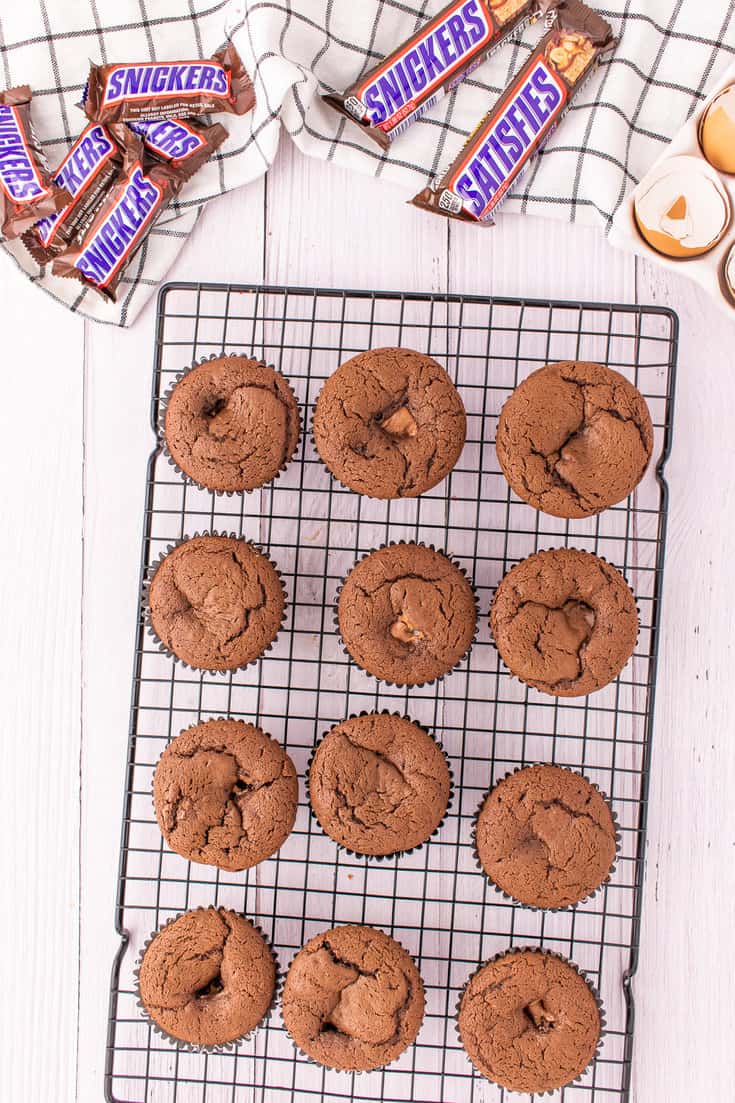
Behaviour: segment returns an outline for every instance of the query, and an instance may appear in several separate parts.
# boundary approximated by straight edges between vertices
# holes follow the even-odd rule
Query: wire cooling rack
[[[273,650],[256,666],[228,676],[201,675],[163,656],[138,620],[116,924],[122,943],[113,968],[105,1087],[107,1100],[125,1103],[256,1103],[362,1101],[444,1103],[496,1103],[507,1096],[474,1072],[456,1036],[455,1015],[460,988],[479,963],[511,945],[540,945],[567,955],[586,972],[604,999],[607,1027],[599,1059],[580,1082],[556,1094],[568,1103],[628,1100],[634,1009],[630,980],[637,962],[650,750],[667,499],[662,470],[670,446],[677,339],[677,316],[651,307],[267,287],[170,284],[159,295],[152,405],[153,424],[173,376],[194,359],[226,351],[254,354],[282,369],[295,387],[307,425],[322,382],[347,357],[371,347],[406,346],[432,353],[456,380],[468,412],[467,444],[452,476],[422,498],[388,503],[360,497],[334,483],[304,432],[297,457],[274,485],[250,495],[216,496],[187,485],[157,449],[149,461],[141,571],[173,541],[206,529],[239,533],[264,545],[284,575],[290,614]],[[239,910],[255,920],[271,939],[283,970],[305,940],[334,923],[372,923],[393,935],[415,956],[426,986],[427,1015],[416,1043],[386,1070],[360,1075],[327,1071],[297,1055],[276,1011],[252,1039],[222,1056],[184,1052],[156,1035],[139,1015],[133,973],[143,941],[167,919],[188,908],[215,903]],[[497,416],[506,396],[527,373],[550,360],[602,360],[632,379],[647,398],[655,428],[655,460],[631,500],[594,518],[568,522],[541,515],[512,495],[497,465],[494,444]],[[256,722],[285,745],[300,774],[301,799],[294,831],[275,857],[246,872],[230,874],[186,861],[163,845],[150,798],[154,766],[168,741],[192,723],[221,714]],[[538,548],[571,545],[601,554],[622,570],[636,593],[642,624],[635,655],[615,682],[588,698],[554,699],[522,686],[504,670],[490,638],[487,613],[494,588],[511,565]],[[351,712],[386,708],[406,713],[436,733],[449,755],[455,779],[454,802],[439,834],[410,855],[382,861],[347,856],[321,831],[305,805],[303,775],[315,739]],[[612,799],[623,842],[613,881],[590,901],[564,912],[546,914],[514,905],[491,887],[474,863],[470,829],[481,800],[493,781],[519,765],[545,760],[580,769]],[[446,550],[465,566],[479,593],[482,627],[468,659],[442,682],[413,691],[381,685],[345,657],[332,622],[336,588],[359,555],[389,540],[418,539]]]

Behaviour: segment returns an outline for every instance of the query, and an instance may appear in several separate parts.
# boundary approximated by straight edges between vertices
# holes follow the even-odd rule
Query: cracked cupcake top
[[[340,366],[324,384],[318,398],[314,416],[314,438],[323,463],[342,484],[359,493],[382,499],[418,496],[444,479],[456,464],[465,442],[466,418],[463,402],[445,370],[430,356],[403,348],[381,348],[363,352]]]
[[[650,460],[653,446],[653,428],[647,404],[637,388],[619,373],[597,363],[565,362],[548,365],[530,374],[514,391],[504,405],[499,418],[496,447],[499,463],[514,493],[538,510],[558,517],[575,518],[593,515],[625,499],[641,481]]]
[[[476,605],[472,587],[462,572],[443,554],[422,545],[407,543],[382,547],[356,564],[347,577],[340,593],[338,608],[339,628],[346,647],[356,663],[375,676],[398,685],[414,685],[427,683],[449,672],[467,652],[472,642],[476,624]]]
[[[159,827],[170,848],[191,861],[212,865],[224,870],[237,871],[252,867],[277,851],[293,829],[298,801],[298,781],[293,763],[280,744],[252,724],[226,719],[212,719],[183,731],[164,751],[154,773],[153,798]]]
[[[507,953],[481,967],[469,981],[461,999],[458,1022],[461,1041],[473,1064],[489,1080],[511,1091],[529,1093],[552,1091],[573,1081],[587,1068],[594,1056],[601,1032],[601,1021],[596,998],[586,981],[571,964],[543,951],[523,950]]]
[[[617,570],[595,555],[575,549],[561,548],[536,553],[512,568],[499,583],[490,611],[490,626],[501,657],[510,671],[527,684],[543,692],[558,696],[581,696],[601,688],[617,677],[633,653],[638,634],[638,617],[635,600],[624,578]]]
[[[151,581],[148,599],[153,630],[167,648],[194,669],[234,670],[256,660],[275,639],[282,621],[285,605],[283,586],[271,562],[250,543],[241,539],[216,536],[196,536],[175,547],[159,564]]]
[[[141,1001],[152,1020],[171,1036],[194,1045],[216,1046],[237,1040],[252,1031],[268,1012],[275,991],[276,973],[274,958],[265,940],[249,920],[232,911],[211,907],[186,913],[158,931],[144,953],[140,968],[139,987]]]
[[[164,423],[166,445],[171,456],[184,473],[197,483],[213,490],[239,492],[253,489],[271,481],[294,455],[299,440],[300,420],[297,402],[289,384],[281,373],[259,361],[240,356],[223,356],[195,366],[175,385],[168,403]]]
[[[421,978],[410,956],[400,944],[381,931],[367,926],[347,925],[328,930],[313,938],[298,952],[289,969],[283,990],[282,1009],[284,1025],[297,1046],[315,1061],[330,1068],[361,1071],[383,1067],[397,1058],[415,1039],[423,1020],[424,994]]]
[[[359,854],[387,855],[413,848],[425,841],[437,827],[445,814],[450,792],[450,774],[444,754],[429,734],[417,725],[400,716],[383,713],[350,718],[336,725],[319,744],[310,768],[309,789],[311,805],[323,830],[343,846]]]
[[[579,774],[557,766],[542,764],[522,769],[501,780],[489,793],[479,814],[476,831],[477,852],[483,868],[492,881],[510,896],[524,904],[540,908],[566,907],[585,899],[605,881],[615,860],[616,848],[615,825],[609,806],[599,792]]]

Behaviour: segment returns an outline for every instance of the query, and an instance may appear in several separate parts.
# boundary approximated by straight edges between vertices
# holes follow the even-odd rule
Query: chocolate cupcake
[[[232,911],[210,907],[187,912],[159,930],[144,950],[139,972],[139,993],[142,1006],[159,1029],[171,1038],[197,1047],[223,1047],[247,1035],[262,1021],[273,1002],[276,983],[276,967],[273,955],[264,938],[248,919]]]
[[[297,402],[289,383],[280,372],[260,361],[242,356],[220,356],[195,365],[176,382],[167,400],[163,428],[166,449],[178,468],[193,481],[204,488],[222,492],[250,491],[271,481],[293,457],[299,441],[300,420]]]
[[[424,991],[421,978],[411,957],[399,943],[380,930],[368,926],[348,925],[328,930],[311,939],[296,955],[286,976],[282,999],[282,1014],[285,1027],[297,1047],[319,1064],[337,1070],[365,1071],[383,1067],[397,1058],[415,1039],[422,1023],[424,1011]]]
[[[604,560],[590,553],[574,549],[560,548],[536,553],[512,568],[499,583],[490,611],[490,627],[500,654],[508,669],[522,681],[544,693],[566,697],[585,695],[601,688],[617,677],[632,655],[637,640],[638,618],[635,600],[623,576]]]
[[[387,713],[373,713],[346,719],[332,728],[317,746],[309,772],[309,794],[311,806],[322,828],[338,843],[354,853],[369,855],[389,855],[409,850],[423,843],[438,827],[446,813],[451,787],[449,767],[441,749],[426,731],[405,717]]]
[[[599,791],[579,773],[550,764],[540,764],[520,769],[498,782],[484,801],[476,826],[476,846],[478,858],[486,874],[503,892],[523,904],[538,908],[564,908],[586,899],[608,878],[615,860],[617,842],[615,824],[611,810]]]
[[[384,499],[418,496],[443,480],[456,464],[465,442],[466,416],[462,400],[444,369],[431,356],[403,348],[380,348],[361,353],[340,366],[323,385],[316,404],[313,429],[316,447],[325,465],[343,485],[363,495]]]
[[[421,544],[401,543],[381,547],[358,562],[349,573],[342,587],[338,602],[338,623],[344,644],[353,659],[371,675],[397,685],[421,685],[445,675],[461,660],[470,648],[475,631],[477,612],[474,592],[464,573],[443,553]]]
[[[653,428],[647,404],[637,388],[619,373],[599,364],[583,362],[564,362],[547,365],[531,374],[513,392],[504,405],[499,418],[496,447],[499,463],[512,489],[518,496],[540,511],[562,518],[577,518],[593,515],[625,499],[641,481],[650,460],[653,446]]]
[[[298,805],[298,781],[293,763],[282,747],[259,728],[244,722],[222,718],[212,719],[182,731],[163,752],[154,773],[153,798],[159,828],[172,849],[190,861],[212,865],[227,871],[238,871],[254,866],[277,851],[292,830]]]
[[[147,599],[152,630],[166,648],[190,667],[215,671],[235,670],[256,660],[274,641],[284,617],[285,593],[276,569],[267,557],[252,544],[242,539],[216,535],[197,535],[175,546],[159,563],[151,580]]]
[[[471,977],[462,995],[458,1016],[458,1029],[462,1044],[474,1066],[490,1081],[510,1091],[529,1093],[551,1092],[572,1082],[580,1076],[593,1060],[601,1036],[602,1022],[596,995],[575,967],[557,956],[543,951],[523,949],[510,951],[486,963]]]

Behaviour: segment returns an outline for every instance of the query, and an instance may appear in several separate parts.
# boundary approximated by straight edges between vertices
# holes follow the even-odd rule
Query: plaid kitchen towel
[[[114,306],[78,284],[38,269],[20,242],[3,243],[32,279],[75,310],[99,320],[129,325],[167,272],[207,201],[264,173],[274,159],[282,128],[304,153],[390,180],[410,199],[452,157],[530,51],[542,29],[530,27],[517,44],[507,44],[383,153],[352,124],[321,103],[319,91],[342,91],[442,8],[446,0],[26,0],[23,4],[0,0],[0,57],[3,85],[32,84],[34,121],[53,168],[86,121],[78,107],[90,59],[100,62],[181,59],[210,56],[227,36],[233,39],[255,84],[257,105],[248,117],[222,116],[231,136],[216,155],[182,191],[127,270]],[[612,23],[621,43],[576,98],[568,116],[506,202],[505,210],[597,223],[607,229],[626,192],[634,186],[735,55],[735,3],[695,0],[621,0],[597,10]]]

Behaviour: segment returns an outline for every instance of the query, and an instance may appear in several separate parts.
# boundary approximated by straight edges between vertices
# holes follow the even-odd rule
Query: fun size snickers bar
[[[31,225],[39,219],[60,209],[69,201],[69,193],[51,180],[46,160],[32,126],[31,117],[31,90],[27,85],[0,92],[0,219],[3,236],[7,239],[17,238]]]
[[[504,41],[528,24],[555,7],[559,0],[453,0],[428,23],[366,75],[341,94],[329,94],[322,97],[328,104],[360,126],[383,148],[388,148],[391,142],[468,75]]]
[[[253,86],[233,45],[229,42],[210,59],[192,61],[124,63],[91,66],[82,106],[90,120],[105,123],[189,118],[209,113],[226,112],[241,115],[251,110],[255,102]]]
[[[553,24],[496,104],[471,135],[455,160],[434,186],[423,189],[411,202],[418,207],[461,220],[493,225],[494,213],[534,156],[550,136],[586,77],[595,69],[600,57],[616,45],[610,24],[578,0],[562,0],[553,18]]]
[[[72,199],[68,205],[40,220],[23,234],[23,242],[36,261],[42,265],[50,262],[83,234],[112,181],[119,171],[123,160],[123,149],[109,129],[98,123],[90,123],[74,143],[53,177],[53,183],[67,190]]]
[[[228,136],[228,132],[221,124],[204,125],[194,120],[177,119],[134,121],[127,125],[140,137],[147,152],[162,161],[174,164],[178,167],[183,180],[189,179],[224,141]]]
[[[91,224],[81,239],[55,259],[52,270],[55,275],[76,278],[113,302],[124,270],[142,245],[156,220],[180,189],[182,181],[179,171],[173,164],[155,163],[149,168],[144,167],[142,142],[129,130],[130,141],[120,173],[107,192]]]

